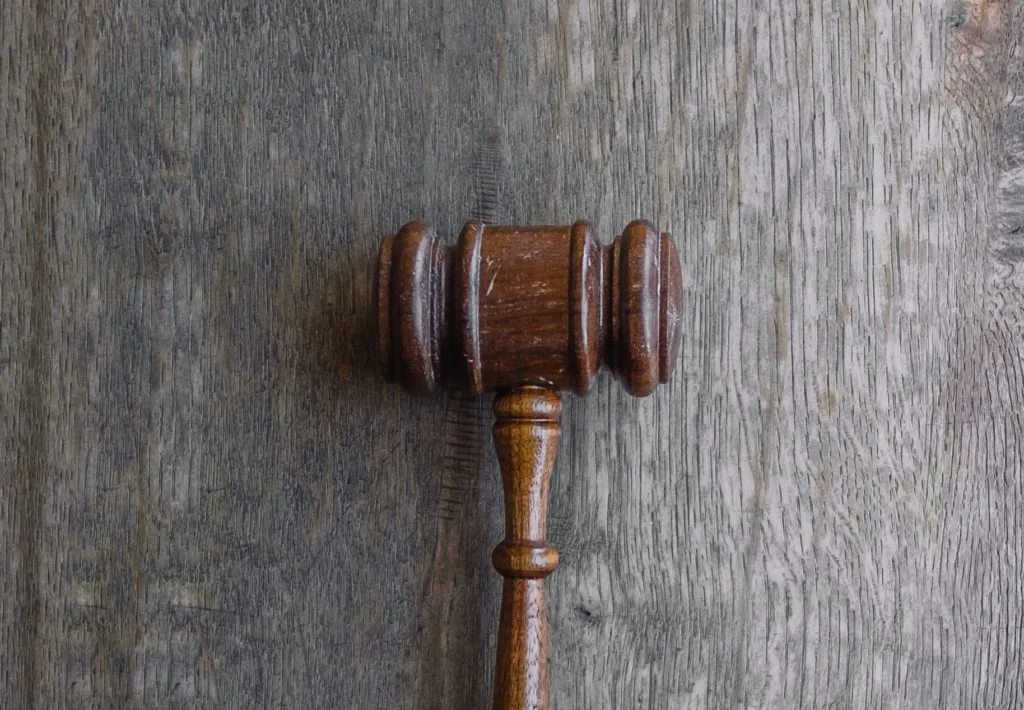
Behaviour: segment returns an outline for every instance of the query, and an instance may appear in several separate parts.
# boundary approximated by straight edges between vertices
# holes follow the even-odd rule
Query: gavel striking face
[[[644,396],[670,377],[680,342],[681,278],[678,255],[668,234],[661,234],[647,221],[633,221],[609,247],[601,247],[584,221],[565,227],[509,227],[470,222],[462,231],[456,247],[445,246],[429,226],[413,221],[382,243],[378,257],[375,305],[379,349],[386,376],[414,394],[426,394],[443,385],[460,386],[476,394],[496,390],[494,436],[505,496],[506,536],[493,552],[492,563],[504,578],[493,705],[496,710],[547,709],[547,669],[548,642],[544,579],[558,566],[558,551],[546,541],[548,489],[560,437],[561,389],[586,395],[602,365],[607,365],[632,395]]]

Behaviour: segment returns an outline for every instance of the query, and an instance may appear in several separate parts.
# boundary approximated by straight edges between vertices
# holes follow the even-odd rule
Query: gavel
[[[494,439],[504,492],[505,538],[494,550],[491,564],[504,577],[493,698],[493,710],[545,710],[548,706],[547,658],[549,645],[544,581],[559,564],[558,550],[546,540],[549,484],[560,439],[561,390],[587,395],[601,366],[607,366],[633,396],[644,396],[669,378],[679,351],[682,289],[678,255],[669,235],[660,232],[648,221],[631,222],[609,247],[601,247],[586,221],[567,226],[513,227],[470,222],[462,229],[456,247],[446,246],[431,227],[416,220],[380,244],[374,292],[378,348],[386,378],[415,394],[427,394],[442,386],[457,386],[477,395],[494,390]]]

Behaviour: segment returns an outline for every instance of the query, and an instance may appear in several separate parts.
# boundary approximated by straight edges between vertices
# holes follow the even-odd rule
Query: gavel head
[[[681,275],[677,252],[668,234],[660,234],[649,221],[633,221],[609,247],[599,245],[586,221],[563,227],[507,227],[471,222],[465,226],[455,247],[444,246],[432,228],[421,222],[409,222],[393,237],[386,238],[380,248],[374,293],[378,344],[386,376],[413,393],[427,393],[444,384],[459,385],[475,393],[524,385],[536,385],[587,394],[601,365],[607,365],[632,395],[644,396],[670,377],[680,343]]]

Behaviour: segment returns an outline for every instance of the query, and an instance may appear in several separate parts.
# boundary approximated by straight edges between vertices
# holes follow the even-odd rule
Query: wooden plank
[[[642,402],[604,380],[589,399],[568,401],[562,456],[553,482],[551,535],[563,562],[550,581],[553,700],[555,708],[1020,707],[1023,464],[1019,407],[1023,401],[1018,162],[1019,99],[1003,109],[1011,33],[1022,26],[1019,3],[826,0],[820,3],[510,3],[489,14],[467,3],[306,4],[271,0],[241,4],[13,0],[0,9],[0,166],[4,237],[0,287],[0,439],[0,544],[8,552],[0,581],[0,691],[16,707],[486,707],[500,582],[487,563],[502,522],[485,403],[450,396],[414,401],[378,379],[367,317],[372,263],[381,233],[422,215],[451,235],[467,217],[533,224],[589,217],[606,238],[639,215],[673,232],[683,256],[686,291],[684,354],[674,383]],[[1022,91],[1018,36],[1010,85]]]

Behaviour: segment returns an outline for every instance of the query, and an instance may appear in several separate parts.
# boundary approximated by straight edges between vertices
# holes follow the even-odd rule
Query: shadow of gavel
[[[585,221],[562,227],[510,227],[471,222],[462,230],[456,247],[445,246],[427,224],[412,221],[382,243],[378,257],[375,303],[378,345],[386,376],[413,394],[426,394],[445,384],[460,387],[477,394],[495,390],[493,438],[503,481],[506,525],[505,538],[493,551],[492,564],[504,578],[499,627],[493,708],[497,710],[545,710],[548,706],[548,635],[544,580],[557,568],[559,553],[546,539],[549,484],[561,435],[561,390],[587,395],[601,366],[607,366],[634,396],[644,396],[669,378],[679,350],[682,288],[678,255],[668,234],[660,234],[648,221],[633,221],[609,247],[599,245]]]

